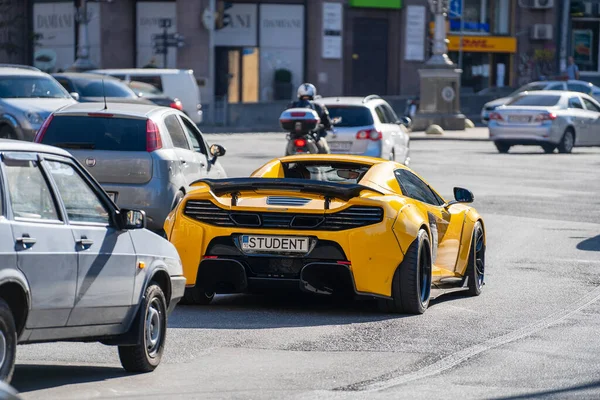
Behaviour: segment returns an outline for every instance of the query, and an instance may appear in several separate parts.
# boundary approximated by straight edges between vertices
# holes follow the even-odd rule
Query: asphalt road
[[[167,347],[163,363],[153,374],[127,375],[120,369],[116,349],[97,344],[64,343],[21,346],[18,350],[17,368],[13,383],[26,399],[146,398],[169,399],[212,399],[413,398],[600,398],[600,149],[576,149],[572,155],[547,155],[537,148],[516,148],[509,154],[499,155],[491,143],[455,141],[413,141],[412,146],[412,167],[447,197],[455,185],[469,188],[475,193],[475,205],[485,218],[488,240],[486,285],[480,297],[448,296],[432,303],[423,316],[403,316],[379,314],[371,302],[342,304],[290,294],[283,297],[219,296],[210,307],[178,307],[170,319]],[[221,160],[231,177],[247,175],[267,160],[284,152],[284,134],[210,135],[209,141],[225,145],[229,153]]]

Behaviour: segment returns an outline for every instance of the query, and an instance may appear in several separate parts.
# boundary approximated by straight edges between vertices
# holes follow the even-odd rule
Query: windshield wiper
[[[53,143],[52,145],[57,147],[73,149],[95,149],[95,144],[93,143],[87,143],[67,142],[61,142],[57,143]]]

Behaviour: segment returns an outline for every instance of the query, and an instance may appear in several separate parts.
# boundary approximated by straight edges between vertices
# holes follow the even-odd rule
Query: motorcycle
[[[288,132],[286,151],[286,155],[301,154],[330,154],[331,152],[325,139],[318,136],[318,132],[321,127],[321,121],[317,112],[311,109],[303,108],[291,108],[282,112],[279,118],[280,125],[284,131]]]

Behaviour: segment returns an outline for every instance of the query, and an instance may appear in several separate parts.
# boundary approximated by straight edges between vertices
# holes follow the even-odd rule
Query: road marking
[[[382,381],[369,383],[367,380],[364,384],[359,383],[333,389],[336,391],[359,391],[363,392],[376,391],[381,391],[413,381],[429,377],[451,369],[469,359],[489,350],[515,341],[526,337],[545,329],[566,319],[593,303],[600,300],[600,286],[599,286],[566,309],[554,313],[533,324],[504,335],[488,340],[484,342],[459,351],[448,356],[430,365],[416,371],[393,378]]]

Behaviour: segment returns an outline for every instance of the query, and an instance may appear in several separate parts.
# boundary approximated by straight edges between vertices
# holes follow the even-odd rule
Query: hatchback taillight
[[[52,123],[51,122],[53,118],[53,114],[50,114],[43,123],[39,129],[34,139],[34,142],[39,143],[41,143],[50,123]]]
[[[362,140],[366,140],[369,139],[374,141],[381,140],[382,138],[382,134],[381,132],[374,129],[369,129],[365,130],[362,130],[356,133],[356,139]]]
[[[152,152],[162,148],[162,142],[157,124],[149,118],[146,125],[146,146],[147,152]]]

